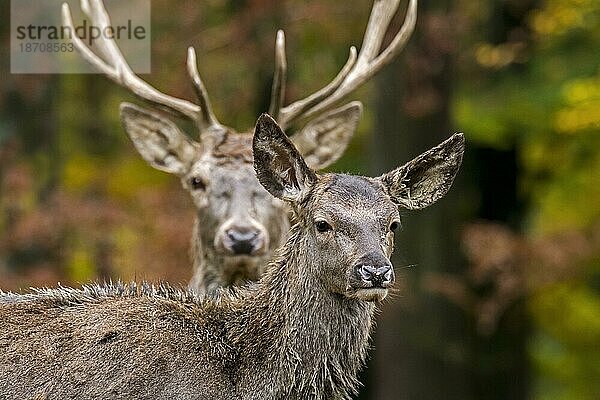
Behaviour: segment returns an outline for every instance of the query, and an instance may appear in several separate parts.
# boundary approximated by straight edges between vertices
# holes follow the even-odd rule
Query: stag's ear
[[[193,142],[172,122],[159,114],[128,103],[122,103],[120,109],[121,121],[126,131],[140,155],[154,168],[179,176],[186,175],[194,159],[197,150]]]
[[[381,181],[387,188],[394,202],[402,207],[413,210],[424,208],[432,204],[445,195],[451,186],[461,164],[464,151],[464,137],[462,133],[457,133],[444,142],[422,154],[406,164],[380,177]]]
[[[274,120],[268,114],[262,114],[257,121],[253,141],[254,167],[259,181],[273,196],[285,200],[296,202],[302,199],[317,179],[316,175],[307,165],[298,151]]]
[[[307,165],[314,170],[322,169],[330,165],[339,159],[346,149],[356,130],[362,111],[362,104],[359,102],[352,102],[341,107],[331,111],[320,117],[310,122],[300,131],[290,138],[298,150],[303,156]]]

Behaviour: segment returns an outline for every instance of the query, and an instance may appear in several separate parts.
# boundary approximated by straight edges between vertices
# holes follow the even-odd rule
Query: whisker
[[[390,302],[396,299],[405,297],[405,295],[401,289],[397,288],[388,288],[388,293],[386,297],[383,302]]]
[[[402,270],[412,268],[418,266],[418,264],[409,264],[407,265],[398,267],[394,267],[394,270]]]

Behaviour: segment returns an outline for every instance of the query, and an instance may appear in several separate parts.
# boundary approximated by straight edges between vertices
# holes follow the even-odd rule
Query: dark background
[[[600,2],[593,0],[432,0],[420,2],[417,29],[404,53],[372,82],[350,96],[365,103],[365,112],[350,149],[330,170],[377,175],[410,159],[458,130],[466,133],[467,148],[463,167],[450,193],[431,209],[403,215],[404,230],[397,236],[396,269],[399,276],[397,294],[382,306],[361,399],[517,399],[580,400],[600,398],[600,57]],[[18,291],[33,286],[80,283],[105,278],[164,280],[184,284],[191,275],[188,252],[194,208],[175,178],[151,169],[136,153],[118,122],[118,104],[132,96],[99,75],[12,75],[9,66],[9,1],[3,0],[0,7],[0,289]],[[248,129],[267,107],[272,76],[275,32],[279,27],[287,31],[288,77],[287,103],[307,95],[327,83],[344,63],[350,44],[359,46],[371,5],[369,1],[230,0],[184,1],[152,0],[152,74],[143,77],[165,92],[193,100],[193,92],[184,68],[187,45],[197,46],[199,66],[219,120],[240,130]],[[403,20],[400,14],[392,25],[397,29]]]

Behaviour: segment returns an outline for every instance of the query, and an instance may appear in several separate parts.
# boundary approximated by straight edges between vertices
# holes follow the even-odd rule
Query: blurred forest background
[[[458,130],[467,134],[466,161],[450,194],[431,209],[404,215],[404,230],[397,237],[398,296],[382,306],[361,399],[477,399],[596,400],[600,397],[600,0],[425,0],[420,3],[417,29],[403,55],[352,97],[365,103],[365,113],[350,149],[330,170],[377,175],[415,156]],[[9,1],[0,2],[0,289],[18,291],[33,286],[71,285],[106,278],[165,280],[184,285],[191,275],[188,253],[194,207],[176,178],[149,168],[131,145],[118,121],[118,104],[132,97],[99,75],[10,75],[9,62]],[[219,120],[242,131],[253,126],[256,116],[267,109],[272,76],[275,33],[278,28],[286,30],[289,69],[287,101],[298,99],[326,84],[344,64],[350,44],[359,46],[372,2],[325,0],[152,0],[152,75],[143,77],[165,92],[192,99],[193,92],[185,70],[186,46],[197,46],[200,70]],[[404,15],[399,15],[393,26],[399,27]]]

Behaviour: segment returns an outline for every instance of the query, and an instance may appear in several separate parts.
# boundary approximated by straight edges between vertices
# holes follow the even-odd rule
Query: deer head
[[[288,264],[289,268],[299,267],[290,273],[300,281],[309,277],[317,278],[312,282],[304,282],[301,286],[364,301],[382,301],[394,282],[394,272],[390,258],[393,249],[394,233],[400,226],[399,208],[414,210],[425,208],[444,196],[451,186],[461,164],[464,151],[464,136],[459,133],[400,167],[377,178],[336,174],[317,175],[305,162],[303,158],[278,125],[272,118],[265,114],[258,119],[254,140],[254,163],[259,181],[274,197],[290,203],[298,221],[296,229],[301,233],[302,242],[295,244],[297,248],[310,254],[296,254],[294,259],[304,261]]]
[[[198,72],[194,47],[188,49],[187,68],[197,99],[197,103],[164,94],[134,74],[113,39],[103,37],[98,40],[98,56],[75,34],[72,41],[84,58],[109,78],[152,105],[152,110],[125,103],[121,107],[121,117],[124,127],[139,153],[154,168],[176,175],[190,194],[197,209],[197,216],[193,247],[195,270],[190,286],[201,291],[257,279],[274,249],[284,242],[289,225],[286,206],[280,200],[270,198],[256,178],[252,166],[251,133],[239,133],[219,123],[214,114],[204,85]],[[337,160],[345,150],[358,124],[362,106],[358,101],[338,107],[340,101],[370,78],[393,58],[404,46],[415,27],[417,0],[410,0],[404,24],[387,48],[381,49],[385,32],[399,5],[399,0],[376,0],[373,7],[360,53],[352,46],[348,61],[331,83],[307,97],[283,107],[286,73],[285,38],[282,30],[277,33],[274,77],[269,111],[283,129],[296,122],[304,121],[306,125],[290,138],[302,155],[307,165],[314,169],[324,168]],[[81,7],[90,20],[103,31],[112,24],[101,0],[81,0]],[[199,141],[192,140],[178,128],[171,117],[182,117],[193,122],[198,130]],[[65,3],[62,10],[64,23],[74,30],[69,6]]]

